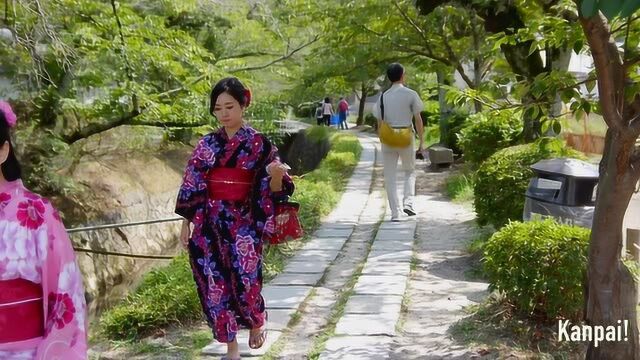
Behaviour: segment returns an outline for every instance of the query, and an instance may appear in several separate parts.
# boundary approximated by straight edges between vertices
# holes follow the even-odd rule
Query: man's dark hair
[[[395,82],[399,81],[404,73],[404,69],[402,65],[398,63],[393,63],[388,66],[387,71],[387,76],[391,82]]]
[[[10,132],[10,128],[2,111],[0,111],[0,147],[6,142],[10,143],[9,144],[9,152],[7,160],[1,165],[2,174],[7,181],[13,181],[21,178],[21,167],[16,157],[13,145],[11,141]]]

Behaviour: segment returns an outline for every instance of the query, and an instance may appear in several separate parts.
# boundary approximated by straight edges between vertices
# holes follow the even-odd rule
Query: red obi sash
[[[243,201],[249,198],[254,179],[255,171],[235,168],[228,168],[220,167],[210,170],[207,176],[208,192],[210,199],[214,200]]]
[[[44,336],[44,321],[43,298],[41,285],[24,279],[0,280],[0,343],[6,343],[27,340]]]

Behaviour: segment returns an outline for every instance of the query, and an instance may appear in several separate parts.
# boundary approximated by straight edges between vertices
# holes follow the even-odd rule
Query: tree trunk
[[[361,93],[360,103],[359,106],[357,122],[357,126],[365,124],[364,123],[364,110],[366,102],[367,94],[367,87],[365,82],[362,82]]]
[[[633,142],[622,139],[622,135],[609,128],[607,135],[605,152],[600,165],[600,175],[596,206],[594,214],[589,252],[588,283],[585,295],[587,299],[586,320],[589,325],[610,326],[620,326],[618,320],[629,322],[627,341],[623,329],[621,342],[611,341],[601,341],[596,349],[593,340],[589,345],[586,359],[640,359],[640,348],[638,344],[638,333],[636,313],[637,300],[636,285],[630,272],[621,260],[623,218],[639,177],[631,171],[624,155],[633,147]]]
[[[449,129],[449,123],[450,109],[446,101],[446,90],[440,85],[448,85],[447,76],[441,69],[436,72],[437,77],[438,89],[438,95],[440,115],[439,124],[440,135],[439,144],[447,144],[447,137]]]

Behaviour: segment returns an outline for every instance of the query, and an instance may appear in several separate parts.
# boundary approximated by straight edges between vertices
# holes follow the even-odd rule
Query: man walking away
[[[348,129],[347,120],[349,104],[348,103],[344,98],[345,97],[341,97],[338,106],[339,115],[340,127],[341,130],[346,130]]]
[[[414,140],[412,118],[415,118],[415,127],[418,134],[419,143],[418,150],[423,151],[423,123],[420,113],[425,106],[416,92],[404,86],[406,74],[402,65],[398,63],[393,63],[388,66],[387,76],[393,85],[381,95],[374,109],[374,114],[378,120],[378,129],[385,123],[394,129],[411,129],[411,136],[410,145],[403,147],[394,147],[382,144],[385,187],[391,211],[391,221],[400,221],[400,209],[397,191],[397,176],[398,158],[401,158],[403,171],[405,176],[404,183],[403,212],[410,216],[414,216],[413,201],[415,193],[415,163]]]

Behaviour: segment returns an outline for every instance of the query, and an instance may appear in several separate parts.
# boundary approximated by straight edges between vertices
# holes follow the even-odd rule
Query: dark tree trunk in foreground
[[[640,152],[634,144],[640,133],[640,122],[630,120],[640,115],[640,97],[636,96],[632,101],[624,98],[625,82],[628,78],[629,67],[622,61],[617,47],[611,36],[611,29],[605,18],[599,15],[593,17],[580,19],[585,35],[589,43],[596,68],[602,113],[608,127],[605,143],[605,150],[600,165],[600,176],[589,250],[588,281],[586,294],[587,302],[585,318],[589,325],[618,326],[618,320],[629,320],[628,341],[614,342],[601,342],[596,349],[594,342],[590,343],[586,359],[640,359],[636,306],[637,302],[636,286],[633,277],[621,260],[622,238],[622,224],[626,210],[640,175]]]

